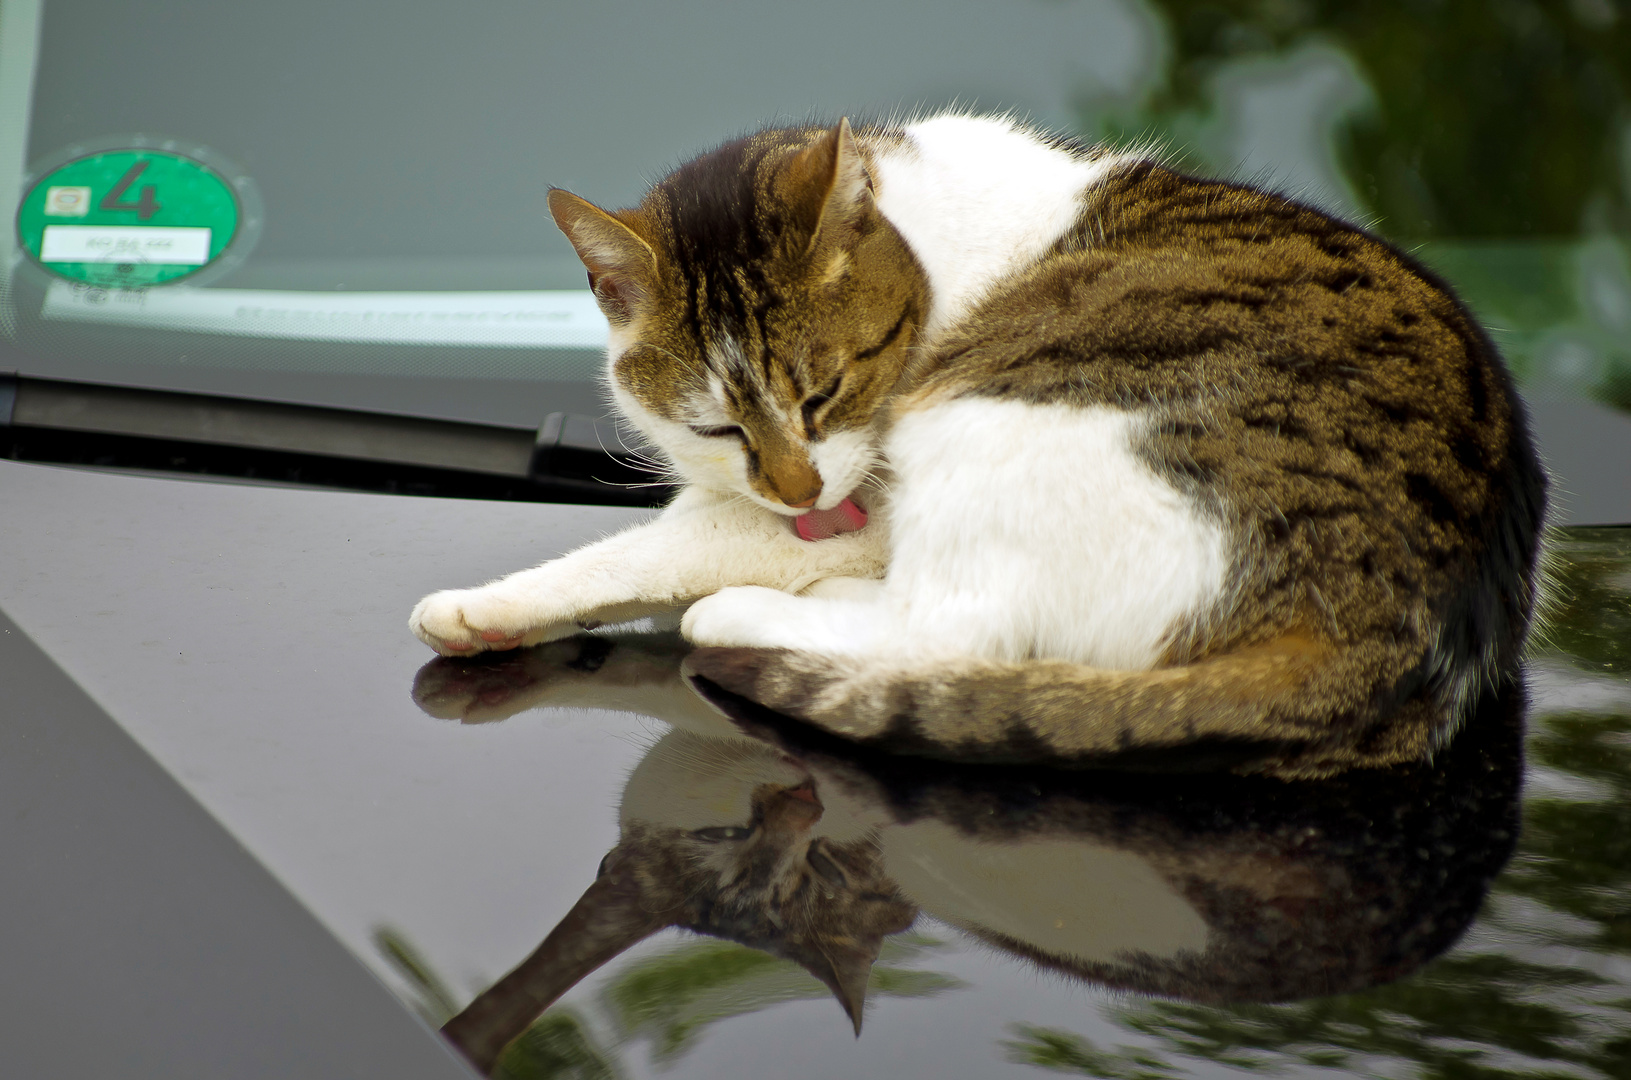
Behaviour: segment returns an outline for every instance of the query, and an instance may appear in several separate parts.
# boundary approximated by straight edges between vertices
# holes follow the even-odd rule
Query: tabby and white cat
[[[1128,752],[1207,746],[1249,768],[1296,776],[1424,758],[1453,734],[1479,685],[1513,670],[1533,611],[1544,484],[1517,397],[1491,345],[1464,308],[1418,264],[1360,230],[1266,191],[1181,175],[1152,161],[1047,137],[1005,119],[946,114],[897,128],[774,128],[731,143],[675,169],[633,209],[608,213],[560,189],[549,200],[610,322],[609,384],[620,409],[671,462],[686,487],[656,520],[489,585],[427,596],[409,621],[419,638],[449,656],[514,647],[683,606],[694,682],[706,695],[739,694],[864,744],[961,760],[1113,765]]]

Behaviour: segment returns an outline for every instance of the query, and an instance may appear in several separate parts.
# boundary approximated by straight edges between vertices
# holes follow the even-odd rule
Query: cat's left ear
[[[547,202],[555,221],[571,242],[588,271],[590,285],[602,310],[613,323],[629,321],[639,305],[654,294],[657,281],[657,257],[650,245],[626,223],[584,199],[562,189],[550,189]]]
[[[882,939],[878,935],[843,943],[829,942],[821,949],[819,961],[802,962],[806,969],[830,989],[852,1023],[857,1037],[861,1031],[865,996],[872,968],[881,950]]]
[[[846,117],[811,146],[802,151],[793,159],[788,172],[791,198],[804,220],[809,235],[806,251],[813,251],[819,243],[836,238],[855,225],[872,206],[872,182],[865,161]]]

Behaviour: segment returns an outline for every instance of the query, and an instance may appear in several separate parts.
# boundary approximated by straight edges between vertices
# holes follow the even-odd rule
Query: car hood
[[[543,979],[579,1051],[635,1074],[828,1076],[834,1072],[997,1076],[1127,1037],[1120,988],[1217,1006],[1359,991],[1406,976],[1461,936],[1517,840],[1521,729],[1525,711],[1616,716],[1631,710],[1631,693],[1617,671],[1591,671],[1590,643],[1536,661],[1529,682],[1488,696],[1475,724],[1434,767],[1311,786],[1201,777],[1121,778],[962,770],[857,758],[745,705],[725,719],[690,694],[677,675],[684,644],[650,625],[470,662],[437,660],[406,631],[406,613],[428,590],[478,584],[648,518],[650,511],[352,494],[0,463],[0,608],[401,1000],[438,1024],[522,960],[571,912],[609,910],[596,870],[629,855],[628,837],[655,822],[682,835],[736,814],[777,786],[819,810],[821,842],[863,852],[913,930],[890,929],[858,985],[845,986],[831,949],[762,928],[725,942],[687,938],[684,918],[649,920],[619,941],[616,964],[562,962]],[[1623,604],[1626,544],[1607,533],[1578,537],[1606,605]],[[1581,786],[1563,773],[1530,770],[1544,785]],[[830,997],[867,1025],[858,1042]]]

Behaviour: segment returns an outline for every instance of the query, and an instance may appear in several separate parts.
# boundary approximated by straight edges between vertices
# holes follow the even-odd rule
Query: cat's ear
[[[851,227],[870,209],[872,201],[872,181],[848,120],[845,118],[812,145],[796,155],[789,169],[790,195],[808,231],[807,251],[813,251],[818,243],[839,237]]]
[[[803,963],[806,969],[830,989],[852,1023],[856,1036],[860,1035],[866,992],[872,968],[881,949],[882,939],[879,935],[864,938],[824,943],[817,961]]]
[[[548,194],[549,208],[558,226],[571,242],[588,271],[590,285],[603,312],[614,322],[628,322],[639,306],[654,294],[657,277],[657,257],[650,245],[625,223],[591,203],[562,189],[551,189]]]
[[[522,1033],[547,1007],[591,973],[653,933],[676,923],[680,913],[670,896],[652,893],[638,867],[639,852],[620,844],[609,852],[593,884],[530,956],[477,997],[442,1027],[443,1034],[469,1058],[483,1075],[489,1074],[506,1044]]]

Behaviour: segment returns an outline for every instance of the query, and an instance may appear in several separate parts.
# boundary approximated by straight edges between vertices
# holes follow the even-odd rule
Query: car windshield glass
[[[1537,397],[1622,403],[1631,395],[1631,289],[1621,117],[1627,96],[1626,23],[1611,4],[1536,17],[1545,30],[1499,25],[1449,4],[1427,25],[1380,25],[1319,4],[1261,13],[1248,5],[1101,3],[835,3],[754,8],[625,0],[583,8],[495,2],[475,13],[438,3],[222,5],[183,0],[25,0],[5,5],[0,193],[18,212],[4,239],[6,367],[34,374],[538,426],[551,411],[602,412],[595,380],[606,329],[571,250],[549,220],[543,195],[560,185],[608,206],[630,205],[654,175],[722,139],[768,122],[887,117],[952,105],[1012,111],[1061,132],[1157,145],[1184,164],[1269,184],[1377,226],[1463,290]],[[1431,56],[1390,44],[1432,38]]]
[[[1624,149],[1631,24],[1613,3],[1549,5],[1495,20],[1471,2],[1373,20],[1338,4],[1270,5],[1124,1],[925,4],[920,0],[755,6],[620,0],[579,8],[503,0],[472,10],[437,2],[249,5],[176,0],[7,0],[0,46],[0,200],[15,209],[14,228],[0,231],[0,371],[538,428],[551,413],[603,414],[597,379],[607,326],[544,202],[548,187],[565,187],[610,208],[634,203],[650,180],[697,152],[765,123],[883,119],[954,106],[1010,112],[1062,133],[1151,147],[1183,167],[1266,184],[1371,225],[1449,279],[1486,323],[1535,404],[1543,445],[1568,494],[1560,521],[1607,522],[1631,515],[1631,490],[1602,470],[1605,445],[1631,453],[1631,424],[1615,409],[1631,401],[1631,190]]]
[[[254,5],[165,0],[144,4],[66,0],[38,5],[37,49],[21,30],[23,4],[8,3],[7,63],[15,78],[32,67],[33,95],[7,94],[3,171],[23,173],[8,331],[22,369],[40,374],[387,407],[536,426],[549,411],[599,405],[593,388],[606,331],[577,259],[547,214],[546,189],[563,186],[611,208],[635,203],[649,179],[681,160],[763,122],[888,115],[954,103],[1014,109],[1053,127],[1076,127],[1075,102],[1085,94],[1133,94],[1150,73],[1155,42],[1146,12],[1122,5],[960,3],[927,18],[921,4],[673,5],[631,0],[587,6],[502,2],[471,9],[436,2]],[[121,257],[72,249],[142,228],[234,232],[226,250]],[[165,152],[204,162],[233,184],[242,206],[234,223],[211,220],[189,171],[166,167]],[[63,172],[89,155],[138,150],[162,161],[125,182],[136,153]],[[185,259],[183,276],[156,281],[139,259]],[[41,250],[46,229],[60,245]]]

